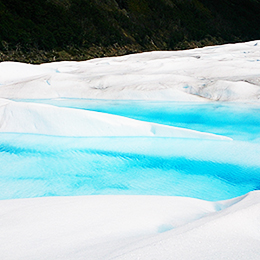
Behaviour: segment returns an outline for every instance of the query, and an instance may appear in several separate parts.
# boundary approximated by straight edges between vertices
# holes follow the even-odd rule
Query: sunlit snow
[[[156,259],[160,260],[173,259],[185,260],[196,259],[258,259],[260,254],[260,192],[260,41],[223,45],[183,51],[153,52],[79,62],[58,62],[36,65],[7,62],[0,62],[0,259],[18,259],[35,260],[48,259],[120,259]]]

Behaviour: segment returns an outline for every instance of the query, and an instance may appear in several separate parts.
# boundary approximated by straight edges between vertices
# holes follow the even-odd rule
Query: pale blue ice
[[[215,201],[232,198],[260,188],[260,107],[252,104],[224,103],[215,102],[206,104],[194,103],[130,101],[103,101],[66,99],[68,100],[38,100],[36,101],[61,106],[80,108],[126,116],[132,118],[219,134],[231,137],[234,141],[167,138],[103,137],[90,138],[76,137],[61,137],[25,134],[4,133],[0,134],[0,199],[7,199],[52,196],[101,195],[117,194],[128,195],[152,195],[185,196]]]

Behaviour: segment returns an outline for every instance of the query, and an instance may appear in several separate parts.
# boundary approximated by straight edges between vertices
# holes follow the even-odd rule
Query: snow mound
[[[221,140],[232,140],[231,138],[182,128],[175,127],[140,121],[120,116],[117,116],[104,113],[67,108],[62,108],[49,105],[29,103],[17,102],[0,99],[0,132],[32,133],[39,134],[63,136],[146,136],[192,138],[212,139]]]
[[[80,62],[59,62],[37,65],[33,65],[10,62],[0,62],[0,94],[1,98],[18,99],[57,98],[61,97],[68,98],[110,99],[149,100],[196,101],[204,102],[211,100],[236,101],[260,101],[260,60],[259,56],[260,50],[260,40],[244,43],[221,45],[182,51],[161,51],[97,59]]]
[[[149,239],[139,242],[125,250],[120,250],[109,259],[118,259],[122,260],[139,259],[152,259],[156,260],[167,259],[171,259],[174,255],[174,259],[183,260],[210,259],[214,260],[225,259],[258,259],[260,252],[260,230],[259,226],[260,210],[260,191],[255,191],[246,195],[228,202],[237,202],[224,210],[208,215],[200,220],[189,223],[186,225]]]
[[[97,196],[41,198],[0,201],[0,235],[1,243],[0,254],[3,259],[27,259],[96,259],[132,259],[181,259],[257,259],[260,253],[260,234],[259,229],[260,207],[260,191],[255,191],[241,197],[226,201],[212,202],[189,198],[177,197],[135,196]]]

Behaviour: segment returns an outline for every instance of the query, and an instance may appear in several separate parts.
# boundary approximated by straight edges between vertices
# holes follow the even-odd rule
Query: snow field
[[[33,65],[10,62],[0,62],[0,133],[5,134],[16,133],[79,137],[122,136],[169,137],[199,139],[207,139],[229,141],[230,138],[197,131],[145,122],[107,114],[31,103],[10,101],[11,99],[84,98],[90,99],[133,100],[163,100],[197,102],[224,101],[254,102],[258,104],[260,99],[260,40],[251,42],[208,47],[192,50],[168,52],[153,52],[79,62],[59,62],[37,65]],[[27,199],[0,200],[0,258],[7,260],[83,259],[100,260],[116,259],[121,260],[173,260],[211,260],[228,259],[241,260],[258,259],[260,254],[260,193],[256,190],[243,196],[226,201],[212,202],[190,198],[158,196],[114,196],[54,197]],[[219,149],[216,156],[226,156]],[[259,155],[253,154],[254,159]],[[196,149],[191,146],[192,152]]]
[[[116,57],[112,57],[80,62],[57,62],[39,65],[32,65],[10,62],[0,62],[0,94],[1,98],[22,99],[53,98],[71,98],[148,100],[196,101],[203,102],[212,100],[231,101],[253,101],[258,102],[260,97],[260,41],[252,41],[254,42],[223,45],[183,51],[153,52]]]
[[[181,197],[131,196],[98,196],[76,197],[62,197],[10,200],[0,201],[0,230],[1,245],[0,254],[3,259],[86,259],[141,259],[199,259],[251,259],[256,259],[260,252],[259,243],[260,239],[259,224],[260,211],[259,197],[260,193],[256,191],[241,197],[227,201],[213,202]]]

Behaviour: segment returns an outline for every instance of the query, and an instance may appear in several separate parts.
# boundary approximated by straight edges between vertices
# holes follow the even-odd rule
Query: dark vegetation
[[[37,63],[58,60],[82,60],[97,57],[117,55],[153,50],[170,50],[191,48],[209,45],[260,39],[260,0],[0,0],[0,61],[9,60]]]

